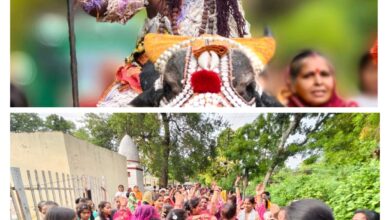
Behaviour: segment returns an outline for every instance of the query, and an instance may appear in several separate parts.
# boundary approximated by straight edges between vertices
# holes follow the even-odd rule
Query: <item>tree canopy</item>
[[[168,184],[168,179],[173,179],[182,182],[190,178],[195,178],[198,173],[206,170],[215,156],[215,151],[216,145],[215,140],[219,130],[227,125],[221,118],[215,115],[199,114],[186,114],[164,113],[157,114],[147,113],[138,114],[132,113],[115,113],[110,115],[106,114],[91,114],[84,115],[83,124],[85,125],[74,134],[78,137],[89,141],[97,145],[116,151],[120,141],[126,134],[130,135],[138,147],[141,155],[141,161],[148,172],[160,178],[160,185],[165,186]]]
[[[10,120],[11,127],[10,128],[11,132],[27,132],[50,131],[59,131],[70,134],[74,131],[75,125],[72,121],[64,119],[63,117],[55,114],[48,115],[45,119],[41,118],[37,113],[11,113]]]

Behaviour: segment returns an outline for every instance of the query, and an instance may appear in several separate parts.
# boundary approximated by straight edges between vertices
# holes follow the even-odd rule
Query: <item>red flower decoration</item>
[[[141,93],[142,91],[141,83],[140,82],[140,78],[141,68],[136,66],[128,65],[124,66],[121,66],[117,71],[116,76],[116,80],[120,82],[121,84],[129,87],[138,93]]]
[[[192,86],[195,93],[219,93],[221,90],[221,80],[217,73],[210,71],[205,70],[201,70],[192,74],[191,81]]]

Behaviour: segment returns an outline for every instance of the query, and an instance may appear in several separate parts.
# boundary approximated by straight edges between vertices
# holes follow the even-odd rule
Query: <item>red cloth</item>
[[[207,210],[203,210],[202,209],[201,214],[204,214],[211,215],[210,211],[206,209]]]
[[[141,93],[142,91],[141,83],[140,82],[140,78],[141,68],[136,66],[128,65],[124,66],[120,66],[116,74],[116,80],[120,82],[121,84],[126,85],[127,85],[132,89],[138,93]]]
[[[358,105],[356,102],[350,101],[346,101],[340,98],[335,91],[334,92],[330,100],[326,103],[317,107],[358,107]],[[288,107],[310,107],[312,106],[308,105],[305,103],[298,97],[294,95],[293,95],[289,97]]]

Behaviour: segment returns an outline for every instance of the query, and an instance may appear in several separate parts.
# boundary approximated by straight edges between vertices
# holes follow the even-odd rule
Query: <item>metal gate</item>
[[[90,194],[92,200],[96,205],[101,201],[108,200],[106,191],[104,185],[104,177],[93,177],[84,175],[80,176],[48,171],[27,170],[23,177],[20,168],[15,167],[11,167],[11,183],[10,187],[11,213],[11,220],[17,219],[20,220],[33,220],[31,219],[41,220],[37,204],[41,201],[54,201],[63,207],[75,209],[75,200],[78,198],[87,198]]]

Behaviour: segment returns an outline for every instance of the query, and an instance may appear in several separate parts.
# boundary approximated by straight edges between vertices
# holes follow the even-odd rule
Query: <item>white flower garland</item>
[[[186,61],[186,65],[184,70],[182,83],[184,86],[183,90],[173,99],[169,101],[164,98],[161,102],[161,106],[178,107],[190,107],[226,106],[240,107],[249,106],[255,106],[255,98],[248,102],[241,97],[239,95],[234,88],[230,79],[232,78],[232,70],[231,53],[226,54],[220,58],[220,66],[211,70],[220,74],[222,79],[221,94],[210,93],[198,94],[195,95],[191,84],[191,75],[195,72],[201,69],[198,64],[198,61],[192,53],[192,49],[191,44],[195,41],[203,41],[212,44],[213,41],[221,41],[226,42],[235,48],[243,52],[250,60],[254,73],[258,74],[262,72],[265,66],[252,50],[231,39],[215,36],[206,36],[187,40],[173,46],[165,51],[156,62],[155,65],[156,70],[161,74],[160,78],[155,86],[155,89],[162,88],[163,81],[167,63],[172,57],[176,53],[183,48],[187,48]],[[256,87],[256,91],[262,93],[262,90],[258,84]]]

